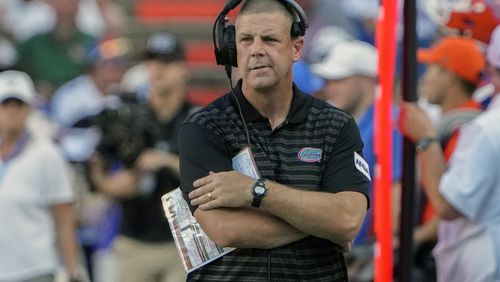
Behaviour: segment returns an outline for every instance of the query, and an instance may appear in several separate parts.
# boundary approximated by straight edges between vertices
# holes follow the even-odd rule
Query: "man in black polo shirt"
[[[366,163],[362,157],[363,144],[355,120],[342,111],[303,93],[294,86],[292,80],[292,65],[300,56],[304,41],[301,36],[291,36],[290,27],[294,19],[281,1],[266,1],[248,0],[242,7],[236,20],[236,44],[238,69],[242,79],[235,89],[233,96],[230,92],[190,117],[180,130],[179,136],[181,187],[194,215],[210,238],[220,245],[238,248],[219,259],[192,272],[187,279],[191,281],[348,281],[344,259],[340,249],[351,243],[360,227],[368,207],[367,190],[370,179]],[[250,147],[261,177],[258,181],[232,170],[232,158],[247,146]],[[248,142],[244,122],[240,116],[238,102],[250,135]]]

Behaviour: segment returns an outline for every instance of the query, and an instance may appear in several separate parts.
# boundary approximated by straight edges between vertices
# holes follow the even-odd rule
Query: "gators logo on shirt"
[[[298,156],[299,160],[306,162],[310,162],[310,163],[314,162],[318,162],[321,160],[322,154],[322,150],[318,148],[304,147],[298,152]]]

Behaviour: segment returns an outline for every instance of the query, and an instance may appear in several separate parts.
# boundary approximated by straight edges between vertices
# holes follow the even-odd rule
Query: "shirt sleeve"
[[[210,171],[217,172],[228,171],[232,171],[232,165],[231,158],[222,139],[217,136],[206,128],[196,124],[191,123],[187,123],[181,126],[179,133],[179,146],[180,176],[181,188],[184,198],[189,205],[193,214],[197,207],[191,205],[187,195],[193,190],[193,182],[198,179],[207,176]]]
[[[498,144],[493,137],[487,134],[487,129],[474,124],[463,128],[463,132],[460,135],[456,149],[450,161],[448,169],[443,176],[441,180],[439,189],[444,198],[457,210],[467,218],[472,219],[479,220],[488,216],[489,213],[498,213],[498,198],[495,198],[495,189],[498,189],[498,157],[500,153],[498,148]]]
[[[334,145],[332,153],[328,160],[325,171],[322,183],[322,190],[334,193],[345,191],[354,191],[359,192],[365,195],[369,203],[368,188],[371,181],[368,164],[363,158],[363,143],[357,126],[354,119],[350,119],[341,130]]]
[[[44,170],[45,170],[45,177],[43,177],[43,186],[46,190],[46,199],[48,204],[51,205],[67,203],[72,203],[75,199],[75,192],[73,189],[71,179],[71,174],[68,161],[67,163],[59,149],[54,146],[47,145],[46,150]]]

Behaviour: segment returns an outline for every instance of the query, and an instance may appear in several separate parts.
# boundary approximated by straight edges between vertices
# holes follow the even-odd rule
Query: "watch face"
[[[266,189],[264,187],[256,185],[254,190],[255,194],[261,196],[259,195],[263,195],[266,191]]]

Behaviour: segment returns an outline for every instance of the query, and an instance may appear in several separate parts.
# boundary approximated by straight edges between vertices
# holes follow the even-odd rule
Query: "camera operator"
[[[122,142],[129,142],[120,150],[121,143],[113,146],[110,135],[106,144],[107,133],[103,131],[103,138],[94,155],[90,167],[91,177],[97,189],[119,200],[122,205],[122,215],[119,235],[113,243],[113,250],[117,259],[118,281],[153,281],[150,277],[155,277],[155,281],[185,281],[185,274],[161,206],[161,196],[179,186],[178,150],[177,137],[179,126],[187,117],[192,107],[186,101],[186,90],[188,74],[182,47],[177,37],[169,33],[156,33],[148,38],[146,49],[146,63],[149,74],[149,90],[146,104],[125,104],[129,109],[117,114],[123,119],[123,130],[116,130],[117,126],[113,126],[117,132],[126,132]],[[125,153],[134,147],[136,152]],[[142,132],[136,128],[142,126]]]

